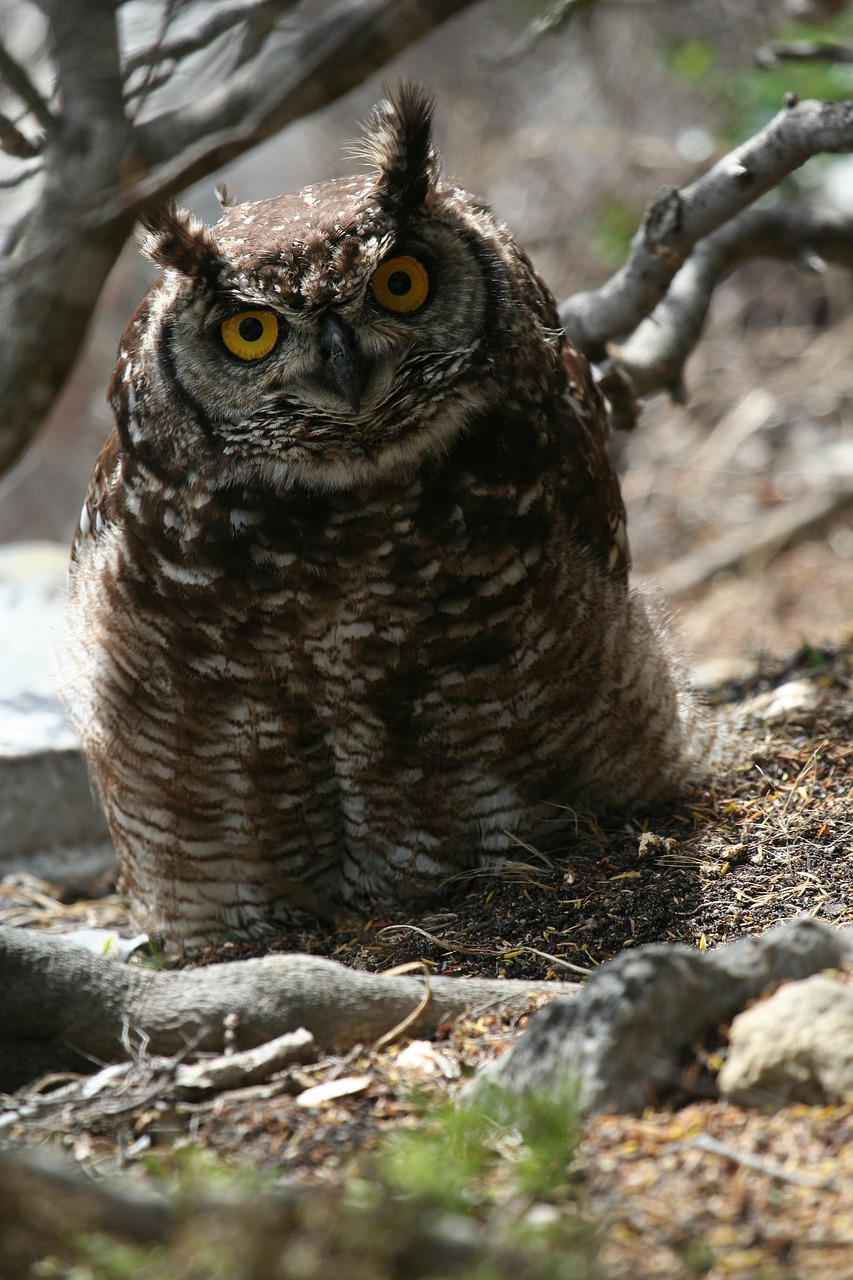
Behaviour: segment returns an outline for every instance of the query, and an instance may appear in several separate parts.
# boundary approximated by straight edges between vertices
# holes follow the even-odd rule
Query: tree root
[[[375,974],[351,970],[332,960],[298,954],[276,955],[195,969],[159,973],[106,960],[59,936],[26,929],[0,929],[0,1089],[11,1091],[46,1071],[72,1070],[87,1072],[104,1063],[129,1059],[131,1039],[142,1040],[150,1054],[172,1055],[188,1047],[203,1052],[250,1049],[303,1026],[321,1049],[345,1051],[358,1043],[371,1043],[399,1026],[412,1034],[432,1032],[445,1021],[473,1009],[525,1010],[533,996],[545,991],[554,996],[574,992],[578,984]]]

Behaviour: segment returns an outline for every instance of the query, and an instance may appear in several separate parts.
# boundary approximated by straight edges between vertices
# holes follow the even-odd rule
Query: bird
[[[659,803],[706,776],[712,737],[657,613],[630,585],[625,509],[609,449],[607,409],[587,360],[562,332],[553,296],[512,234],[484,202],[447,178],[433,135],[434,101],[426,88],[405,80],[388,89],[363,126],[360,173],[247,204],[221,193],[222,218],[212,227],[168,201],[144,218],[141,248],[162,271],[126,327],[108,394],[116,422],[95,466],[72,549],[64,633],[65,698],[115,843],[125,891],[139,924],[168,946],[188,951],[226,938],[263,938],[300,914],[422,903],[461,873],[500,862],[521,841],[560,842],[579,812],[628,814]]]

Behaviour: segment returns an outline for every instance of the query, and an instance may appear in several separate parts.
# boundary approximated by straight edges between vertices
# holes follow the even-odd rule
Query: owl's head
[[[367,175],[328,181],[279,198],[227,206],[220,222],[210,229],[172,205],[146,218],[144,250],[166,273],[150,290],[125,335],[111,395],[125,443],[161,466],[224,468],[234,481],[341,488],[412,465],[443,451],[503,394],[520,394],[516,352],[540,340],[546,365],[560,366],[554,305],[507,232],[475,197],[443,181],[431,131],[432,103],[423,90],[404,83],[374,109],[365,127],[365,153],[373,168]]]

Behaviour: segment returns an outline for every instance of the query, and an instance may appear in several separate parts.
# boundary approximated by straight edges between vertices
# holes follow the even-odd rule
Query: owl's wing
[[[73,572],[83,549],[89,541],[100,537],[110,522],[113,503],[113,494],[119,473],[121,460],[121,444],[118,432],[115,428],[105,443],[97,459],[72,543],[69,569]]]
[[[588,361],[568,342],[564,352],[564,365],[568,380],[567,405],[572,427],[564,444],[570,455],[572,486],[570,519],[573,533],[579,542],[587,544],[595,556],[615,577],[626,580],[630,567],[630,553],[627,535],[625,510],[618,478],[609,451],[609,423],[604,400],[594,382]]]

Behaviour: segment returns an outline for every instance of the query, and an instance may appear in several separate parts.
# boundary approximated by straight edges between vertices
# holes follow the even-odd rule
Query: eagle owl
[[[144,249],[162,271],[124,333],[109,396],[117,421],[95,467],[74,547],[68,594],[68,702],[114,837],[125,884],[140,922],[174,945],[264,932],[299,910],[323,911],[343,902],[401,902],[435,889],[455,872],[494,861],[518,839],[552,841],[574,809],[624,811],[658,801],[701,773],[708,739],[656,625],[627,584],[629,560],[619,485],[608,455],[606,414],[586,361],[562,334],[551,294],[507,230],[479,200],[443,178],[431,133],[432,104],[423,90],[403,84],[375,108],[364,131],[370,171],[260,202],[228,204],[212,229],[171,205],[146,219]]]

